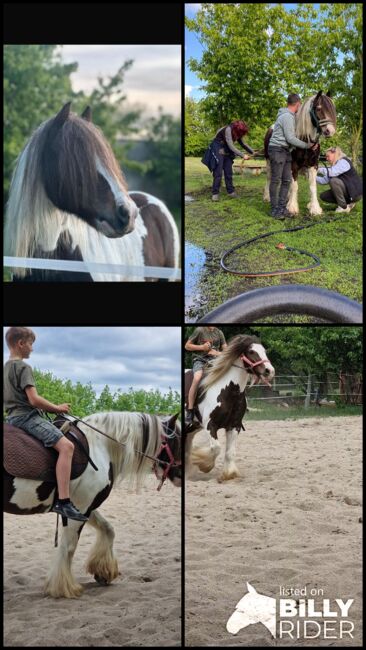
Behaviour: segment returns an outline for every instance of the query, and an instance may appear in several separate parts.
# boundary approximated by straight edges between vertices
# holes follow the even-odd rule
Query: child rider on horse
[[[188,401],[185,418],[185,425],[187,429],[192,426],[194,414],[194,405],[199,383],[202,377],[205,366],[223,351],[227,346],[223,332],[214,326],[208,326],[206,327],[199,327],[195,329],[193,333],[189,338],[185,345],[185,350],[196,353],[193,356],[193,381],[188,396]]]
[[[6,421],[42,441],[44,446],[56,449],[59,455],[56,465],[56,473],[58,493],[58,498],[51,510],[65,517],[85,522],[88,518],[81,513],[69,499],[69,487],[74,446],[55,425],[41,417],[39,409],[58,414],[68,412],[70,405],[66,403],[55,405],[39,395],[36,390],[32,369],[23,359],[28,359],[32,351],[32,345],[36,337],[31,329],[24,327],[10,327],[6,333],[6,341],[10,352],[10,356],[4,367],[4,406],[8,416]]]

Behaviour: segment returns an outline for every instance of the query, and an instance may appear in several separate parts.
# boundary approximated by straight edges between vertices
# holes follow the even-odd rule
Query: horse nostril
[[[129,219],[129,213],[127,209],[124,206],[120,205],[122,206],[118,206],[117,212],[118,216],[123,223],[128,223]]]
[[[266,367],[264,374],[267,376],[270,374],[270,370],[267,368]]]

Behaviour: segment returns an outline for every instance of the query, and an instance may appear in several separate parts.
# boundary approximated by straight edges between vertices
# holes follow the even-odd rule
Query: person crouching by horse
[[[349,212],[362,197],[363,190],[362,185],[362,180],[355,169],[350,159],[345,155],[339,146],[330,148],[326,152],[326,158],[331,167],[319,167],[316,182],[322,185],[329,184],[331,189],[320,194],[320,198],[325,202],[337,204],[336,212]]]
[[[199,383],[202,377],[205,366],[214,358],[219,355],[227,346],[224,334],[221,330],[213,326],[199,327],[195,329],[193,333],[189,338],[185,345],[186,351],[194,352],[193,359],[193,381],[188,396],[188,402],[185,417],[185,425],[188,429],[192,424],[194,416],[194,405]]]
[[[287,102],[287,107],[279,109],[276,121],[273,127],[273,132],[269,144],[268,152],[271,170],[271,177],[269,190],[271,207],[271,216],[277,219],[293,216],[286,208],[289,190],[292,178],[292,171],[291,166],[292,160],[291,151],[296,147],[303,149],[311,148],[315,149],[319,147],[319,143],[306,143],[295,136],[295,116],[301,105],[301,101],[298,94],[293,93],[288,95]]]
[[[67,413],[70,405],[66,403],[55,405],[42,397],[37,393],[32,368],[23,360],[29,358],[36,337],[33,331],[26,327],[10,327],[6,333],[6,342],[10,352],[10,356],[4,367],[4,407],[6,411],[8,423],[23,430],[41,441],[45,447],[53,447],[59,453],[56,465],[56,471],[58,498],[53,506],[52,511],[71,519],[85,521],[89,518],[81,513],[69,499],[69,487],[74,446],[57,427],[39,415],[39,409],[54,413]]]
[[[249,132],[249,128],[245,122],[241,120],[237,120],[227,126],[220,128],[217,132],[213,141],[207,150],[202,160],[209,168],[213,173],[212,200],[218,202],[222,176],[224,172],[225,186],[230,198],[236,198],[237,196],[233,183],[233,175],[232,166],[236,155],[245,159],[250,158],[235,147],[233,142],[237,142],[240,147],[252,155],[255,152],[241,139]],[[209,156],[209,161],[206,160]]]

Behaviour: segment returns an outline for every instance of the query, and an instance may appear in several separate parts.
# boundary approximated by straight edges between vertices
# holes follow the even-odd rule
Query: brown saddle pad
[[[12,425],[4,423],[4,467],[7,472],[14,477],[45,481],[56,484],[56,477],[55,468],[59,453],[51,447],[45,447],[41,441],[22,430]],[[65,436],[74,444],[74,451],[72,463],[71,479],[79,477],[84,471],[88,462],[87,456],[70,434],[66,432]],[[71,424],[70,431],[75,434],[89,456],[89,446],[86,437],[76,426]],[[59,429],[66,420],[60,415],[53,422]]]

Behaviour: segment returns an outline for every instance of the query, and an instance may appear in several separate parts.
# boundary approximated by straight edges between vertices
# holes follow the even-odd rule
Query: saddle
[[[15,477],[42,481],[57,484],[55,468],[59,453],[53,447],[45,447],[41,441],[17,427],[10,424],[4,423],[4,469],[11,475]],[[62,416],[58,416],[52,423],[60,429],[67,422],[68,431],[63,434],[75,445],[72,462],[71,479],[78,478],[85,470],[89,461],[96,470],[98,470],[89,456],[89,445],[87,439],[81,430]]]

